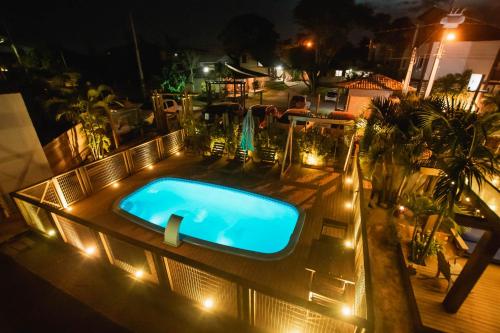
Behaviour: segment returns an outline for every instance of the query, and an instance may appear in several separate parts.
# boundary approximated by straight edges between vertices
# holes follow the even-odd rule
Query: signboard
[[[481,82],[483,78],[483,74],[472,73],[468,85],[468,91],[474,92],[478,90],[480,87]]]

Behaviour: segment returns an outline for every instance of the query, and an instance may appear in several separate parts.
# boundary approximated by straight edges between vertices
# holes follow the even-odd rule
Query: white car
[[[164,99],[163,102],[163,111],[166,113],[175,113],[179,111],[180,109],[180,107],[175,100],[171,99]]]
[[[338,97],[338,92],[335,88],[335,90],[328,91],[325,95],[325,99],[324,97],[325,102],[328,101],[336,102]]]

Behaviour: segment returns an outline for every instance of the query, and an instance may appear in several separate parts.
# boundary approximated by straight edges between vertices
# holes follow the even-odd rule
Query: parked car
[[[325,100],[325,102],[329,101],[334,102],[336,102],[338,98],[338,91],[337,89],[333,89],[327,92],[326,92],[324,100]]]
[[[227,113],[230,119],[237,117],[243,116],[245,114],[245,110],[243,109],[239,103],[225,102],[223,103],[219,103],[208,105],[204,111],[202,112],[202,116],[205,121],[212,123],[217,119],[222,118],[223,114]]]
[[[163,111],[167,113],[177,113],[180,109],[181,108],[174,99],[164,99],[163,102]]]

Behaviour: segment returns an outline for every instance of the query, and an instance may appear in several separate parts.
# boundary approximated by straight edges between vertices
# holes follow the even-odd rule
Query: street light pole
[[[446,40],[451,40],[455,39],[454,33],[448,32],[445,30],[439,44],[437,52],[431,72],[424,96],[424,98],[428,98],[431,93],[435,78],[439,65],[440,60],[442,56],[444,47]],[[456,10],[454,11],[452,10],[449,14],[441,19],[440,24],[446,29],[455,29],[461,24],[465,21],[465,16],[463,15],[463,11]]]

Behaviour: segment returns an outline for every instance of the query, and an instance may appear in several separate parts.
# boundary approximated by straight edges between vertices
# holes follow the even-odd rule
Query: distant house
[[[388,98],[396,92],[401,92],[403,88],[403,83],[380,74],[374,74],[368,76],[351,80],[338,83],[336,86],[347,90],[347,99],[345,109],[346,112],[353,114],[357,116],[361,115],[369,104],[372,98],[381,97]],[[415,90],[414,88],[410,88],[410,90]]]

